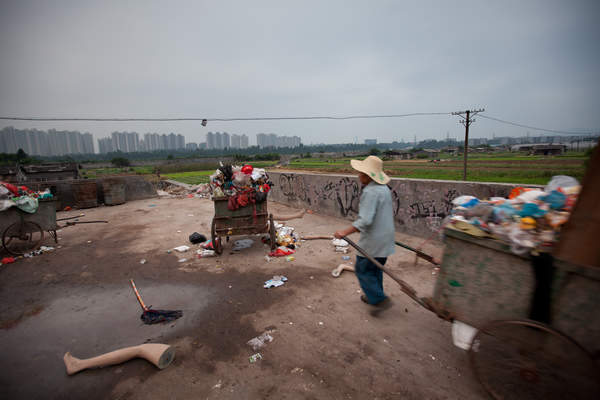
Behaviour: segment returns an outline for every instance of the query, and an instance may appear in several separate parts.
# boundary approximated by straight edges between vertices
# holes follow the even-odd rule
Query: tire
[[[216,221],[213,217],[213,219],[211,227],[211,238],[213,246],[214,251],[218,254],[222,254],[223,250],[223,247],[220,236],[217,235],[216,230]]]
[[[478,331],[474,337],[469,352],[471,365],[478,380],[494,399],[595,399],[599,391],[598,370],[593,359],[586,350],[569,337],[541,323],[527,320],[508,320],[491,322]]]
[[[41,227],[37,223],[29,221],[23,221],[12,224],[5,229],[2,236],[2,244],[6,251],[12,255],[20,256],[30,251],[37,249],[44,237],[44,233]]]

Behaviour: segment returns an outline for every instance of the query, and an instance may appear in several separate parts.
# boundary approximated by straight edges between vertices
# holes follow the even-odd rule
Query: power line
[[[569,134],[577,135],[594,134],[600,132],[579,132],[565,131],[550,129],[535,127],[518,123],[512,122],[482,114],[479,114],[479,118],[480,117],[496,121],[502,123],[515,126],[534,130],[550,132],[550,133]]]
[[[304,116],[270,117],[249,117],[217,118],[186,117],[178,118],[86,118],[72,118],[50,117],[32,117],[10,116],[0,116],[0,120],[29,121],[80,121],[103,122],[162,122],[185,121],[205,121],[209,122],[214,121],[222,122],[241,121],[262,121],[285,120],[341,120],[362,119],[385,118],[397,118],[417,116],[451,115],[451,112],[422,112],[420,113],[398,114],[374,115],[361,115],[339,116]]]

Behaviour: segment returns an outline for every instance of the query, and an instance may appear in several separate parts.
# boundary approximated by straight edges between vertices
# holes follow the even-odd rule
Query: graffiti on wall
[[[279,178],[279,192],[285,201],[310,208],[319,211],[348,218],[354,218],[358,215],[361,190],[361,186],[357,179],[352,177],[338,177],[289,173],[280,173]],[[460,195],[459,190],[429,186],[425,191],[419,186],[415,187],[413,183],[395,182],[389,185],[392,197],[394,217],[397,225],[409,231],[437,231],[446,217],[451,213],[453,200]]]

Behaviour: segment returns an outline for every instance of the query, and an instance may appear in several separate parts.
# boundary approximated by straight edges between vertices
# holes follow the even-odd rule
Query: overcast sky
[[[446,112],[484,107],[488,115],[528,125],[561,130],[600,130],[600,1],[505,0],[501,1],[284,1],[88,1],[0,0],[0,116],[91,117],[203,117],[207,118],[377,114],[400,114],[418,112]],[[464,129],[456,116],[421,116],[396,119],[333,121],[214,122],[203,128],[198,122],[124,123],[58,122],[33,123],[0,121],[0,127],[73,129],[92,132],[96,138],[108,136],[113,131],[180,133],[189,141],[203,142],[208,131],[248,134],[252,145],[258,132],[301,136],[305,144],[351,142],[373,137],[383,141],[452,137],[462,137]],[[524,134],[528,131],[478,117],[471,130],[472,138]]]

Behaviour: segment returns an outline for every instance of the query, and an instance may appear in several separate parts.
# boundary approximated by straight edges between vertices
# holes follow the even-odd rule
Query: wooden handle
[[[148,309],[145,305],[139,293],[133,280],[134,279],[130,279],[130,282],[131,284],[135,294],[143,310],[144,311],[148,311]]]

